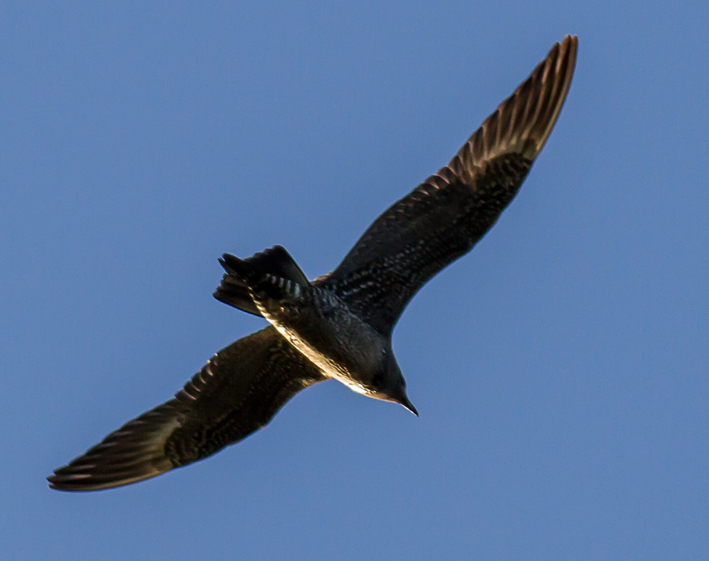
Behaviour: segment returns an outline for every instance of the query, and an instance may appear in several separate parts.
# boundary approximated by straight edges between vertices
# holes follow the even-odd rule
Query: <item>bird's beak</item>
[[[416,409],[412,403],[409,400],[407,396],[404,396],[402,400],[398,401],[402,406],[413,414],[418,417],[419,415]]]

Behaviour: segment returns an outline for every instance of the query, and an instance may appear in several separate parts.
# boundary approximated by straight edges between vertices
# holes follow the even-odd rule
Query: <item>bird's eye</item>
[[[383,378],[384,378],[382,370],[377,370],[379,371],[376,371],[372,379],[371,383],[373,387],[378,388],[382,387],[383,383]]]

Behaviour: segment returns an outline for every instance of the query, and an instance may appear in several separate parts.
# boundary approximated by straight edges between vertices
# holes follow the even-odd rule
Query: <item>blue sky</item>
[[[700,559],[709,553],[709,248],[707,158],[709,151],[709,6],[699,2],[500,2],[218,2],[205,6],[184,2],[4,2],[0,7],[0,421],[0,556],[4,559],[262,559],[352,560],[507,559]],[[206,461],[122,490],[77,495],[48,491],[43,478],[127,420],[169,398],[217,350],[264,324],[213,299],[222,251],[246,256],[274,244],[284,244],[311,278],[333,269],[373,218],[446,162],[479,124],[567,32],[580,36],[576,76],[559,122],[517,198],[477,249],[435,277],[411,303],[395,331],[393,346],[420,419],[396,406],[363,398],[332,381],[297,395],[265,430]]]

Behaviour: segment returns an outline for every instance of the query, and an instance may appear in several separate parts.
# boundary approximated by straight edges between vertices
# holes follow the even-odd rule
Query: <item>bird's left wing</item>
[[[383,213],[366,231],[335,271],[313,283],[333,290],[359,315],[382,334],[389,334],[409,300],[424,283],[450,262],[468,252],[493,224],[516,193],[551,131],[566,97],[574,70],[578,38],[567,35],[562,42],[554,45],[546,57],[523,83],[483,123],[456,155],[449,164]]]
[[[271,326],[235,342],[217,353],[172,399],[128,422],[85,453],[47,478],[52,488],[69,491],[85,491],[112,488],[143,480],[210,456],[227,445],[237,442],[268,423],[281,407],[299,391],[324,379],[319,370],[299,353]]]

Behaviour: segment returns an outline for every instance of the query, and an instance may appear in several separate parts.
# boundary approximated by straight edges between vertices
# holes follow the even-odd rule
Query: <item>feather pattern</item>
[[[235,272],[234,267],[241,269],[245,266],[251,271],[270,276],[287,279],[293,283],[306,287],[310,284],[307,278],[300,268],[287,251],[281,246],[274,246],[243,260],[237,258],[229,254],[224,254],[220,261],[228,272],[223,275],[222,282],[213,295],[218,300],[248,313],[259,316],[261,313],[253,299],[247,282]]]
[[[527,79],[483,123],[447,165],[387,210],[369,227],[335,271],[315,282],[333,291],[364,319],[383,334],[390,334],[406,304],[425,282],[452,261],[468,252],[490,228],[515,195],[550,133],[566,97],[575,65],[578,38],[567,35],[561,44],[557,43]]]
[[[242,338],[219,352],[170,400],[130,421],[66,466],[58,469],[48,478],[51,488],[69,491],[85,491],[111,488],[143,480],[208,457],[228,445],[238,442],[268,423],[278,410],[300,390],[325,379],[317,368],[299,353],[271,326],[247,337]]]

